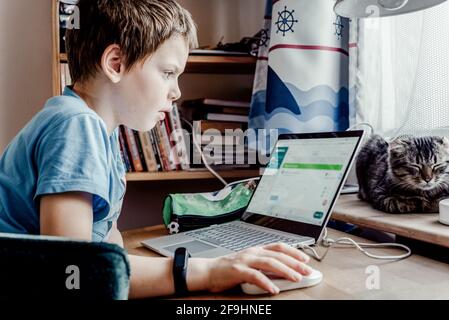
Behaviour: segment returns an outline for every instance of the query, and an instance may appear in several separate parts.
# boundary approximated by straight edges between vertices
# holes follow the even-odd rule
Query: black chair
[[[94,242],[76,241],[55,237],[46,237],[22,235],[0,234],[0,299],[26,299],[30,298],[45,299],[53,298],[60,299],[78,299],[123,300],[128,299],[129,289],[130,268],[125,249],[113,244]]]

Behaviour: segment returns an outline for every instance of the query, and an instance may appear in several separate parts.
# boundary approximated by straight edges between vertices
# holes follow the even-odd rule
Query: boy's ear
[[[120,48],[116,43],[107,47],[104,52],[102,56],[101,63],[101,67],[104,73],[113,83],[117,83],[121,80],[125,70],[124,58],[122,52]]]

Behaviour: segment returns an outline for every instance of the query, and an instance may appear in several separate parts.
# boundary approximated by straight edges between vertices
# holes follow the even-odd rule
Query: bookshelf
[[[254,74],[256,66],[256,58],[249,56],[190,55],[186,66],[185,73],[208,74],[245,74],[249,75]],[[60,95],[63,89],[61,83],[61,64],[67,64],[67,54],[60,52],[59,6],[59,0],[52,0],[52,35],[53,41],[52,56],[52,63],[53,95]],[[189,180],[199,180],[216,179],[209,171],[172,171],[170,172],[151,172],[127,173],[127,181],[154,181]],[[260,175],[258,169],[235,169],[233,170],[226,170],[218,171],[223,178],[234,179],[241,179]]]
[[[196,56],[192,55],[189,56],[185,71],[185,73],[221,74],[255,74],[256,58],[248,56]],[[59,59],[58,63],[67,63],[67,55],[63,53],[64,54],[59,54]],[[60,85],[56,83],[57,87],[55,93],[59,94],[60,90]]]
[[[196,180],[217,179],[208,171],[172,171],[174,172],[140,173],[127,173],[127,181],[160,181],[183,180]],[[250,170],[244,169],[246,170],[224,170],[218,173],[224,178],[232,179],[237,178],[247,178],[256,177],[260,175],[260,171],[256,169]]]

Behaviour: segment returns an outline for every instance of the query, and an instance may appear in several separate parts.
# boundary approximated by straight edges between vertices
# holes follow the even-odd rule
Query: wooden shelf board
[[[185,73],[208,73],[237,74],[255,74],[256,58],[248,56],[239,57],[241,56],[190,56],[186,68]],[[67,63],[67,54],[61,52],[60,57],[60,63]]]
[[[150,181],[173,180],[186,180],[209,179],[217,179],[208,171],[175,171],[171,172],[161,172],[129,173],[126,176],[128,182],[135,181]],[[226,170],[217,172],[224,178],[244,178],[255,177],[260,175],[259,170],[255,169],[251,169],[245,170],[237,169],[235,170]]]
[[[255,70],[256,62],[256,58],[249,56],[198,56],[191,55],[189,57],[185,73],[211,73],[234,74],[254,74]]]

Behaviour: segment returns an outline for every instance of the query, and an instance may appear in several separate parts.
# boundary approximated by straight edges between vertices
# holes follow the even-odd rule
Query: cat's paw
[[[426,199],[422,202],[422,212],[429,213],[438,213],[439,211],[439,200],[430,201]]]
[[[383,201],[384,207],[386,212],[393,213],[405,213],[418,212],[420,207],[422,206],[422,202],[420,199],[416,198],[406,198],[388,197]]]

